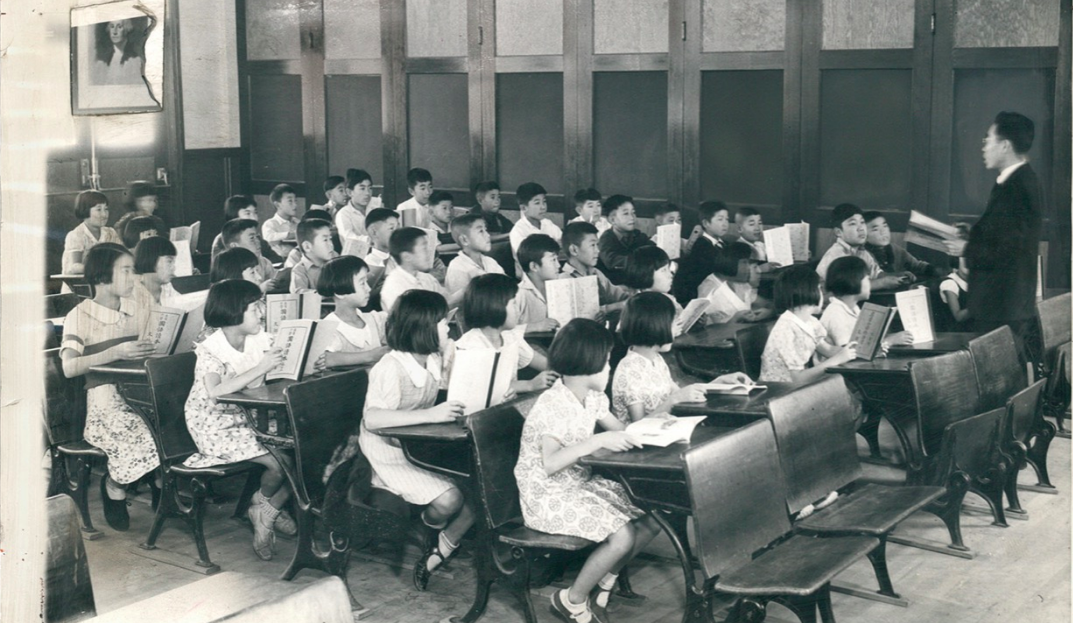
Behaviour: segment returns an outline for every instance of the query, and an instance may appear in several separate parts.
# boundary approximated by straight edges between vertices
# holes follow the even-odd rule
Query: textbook
[[[513,343],[499,351],[492,349],[460,349],[455,351],[447,393],[447,401],[456,400],[465,404],[464,414],[468,415],[502,403],[516,372],[519,355],[517,345]]]
[[[763,235],[768,261],[783,266],[791,266],[794,262],[794,251],[790,229],[784,226],[772,229],[764,230]]]
[[[439,231],[430,228],[418,227],[420,229],[425,232],[428,240],[428,259],[430,268],[434,264],[439,244]]]
[[[728,395],[748,395],[753,392],[767,389],[767,385],[736,383],[721,383],[711,382],[701,385],[706,393]]]
[[[669,259],[674,260],[678,259],[681,254],[681,224],[677,223],[657,226],[656,236],[655,240],[658,247],[666,252]]]
[[[174,276],[179,277],[184,277],[193,275],[193,266],[191,246],[189,240],[172,241],[176,251],[174,266]]]
[[[691,301],[683,310],[679,315],[677,321],[680,326],[680,334],[688,333],[689,331],[705,313],[712,303],[710,299],[706,298],[698,298]]]
[[[809,223],[802,222],[800,223],[789,223],[784,226],[789,232],[792,250],[792,254],[794,262],[805,262],[809,261],[810,257],[809,249],[810,227]]]
[[[883,340],[887,333],[894,316],[895,309],[888,307],[866,302],[859,313],[858,319],[854,327],[850,340],[857,342],[857,358],[871,361],[880,353]]]
[[[556,279],[545,282],[548,317],[553,318],[563,325],[575,318],[582,318],[595,319],[599,312],[599,297],[597,279],[595,275],[578,278],[566,278]]]
[[[296,319],[282,321],[275,336],[274,345],[282,350],[283,358],[281,364],[266,374],[265,380],[287,379],[297,381],[314,372],[316,360],[325,352],[337,333],[338,321]]]
[[[749,310],[750,306],[743,301],[734,291],[729,284],[710,274],[698,289],[698,293],[708,290],[707,286],[711,288],[705,296],[711,303],[706,312],[711,315],[713,321],[723,323],[728,322],[738,313]]]
[[[706,416],[683,416],[668,419],[648,417],[632,423],[627,426],[625,431],[633,436],[644,445],[663,447],[681,441],[688,442],[695,428],[706,419]]]
[[[288,320],[305,319],[320,320],[321,314],[322,297],[314,292],[302,292],[304,293],[271,294],[266,296],[266,328],[267,332],[274,334],[278,331],[281,323]]]
[[[399,207],[395,210],[399,213],[400,227],[421,227],[420,222],[420,217],[417,207]]]
[[[201,223],[199,221],[187,226],[180,226],[171,228],[169,232],[169,239],[173,242],[184,241],[188,241],[190,249],[196,249],[199,237]]]
[[[925,215],[915,210],[911,210],[909,222],[904,240],[906,244],[913,244],[944,253],[948,253],[944,242],[948,240],[955,240],[959,238],[958,230],[952,226]]]
[[[204,306],[202,305],[188,311],[176,308],[155,306],[150,312],[148,324],[144,338],[152,343],[154,348],[153,356],[165,356],[192,351],[195,340],[202,330],[204,323]]]
[[[904,328],[912,334],[914,343],[929,342],[935,340],[932,316],[930,307],[929,292],[927,288],[921,287],[895,293],[896,306]]]
[[[369,236],[360,236],[356,238],[347,238],[343,242],[341,255],[348,255],[357,257],[363,259],[368,255],[370,248]]]

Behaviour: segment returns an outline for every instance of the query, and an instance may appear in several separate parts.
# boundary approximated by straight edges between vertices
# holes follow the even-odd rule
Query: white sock
[[[109,477],[106,477],[106,491],[110,500],[126,500],[126,492],[125,488],[117,483]]]
[[[588,610],[586,601],[579,604],[574,604],[569,597],[569,588],[563,588],[560,593],[560,598],[564,606],[571,612],[577,614]]]
[[[430,556],[426,564],[429,571],[436,569],[441,564],[454,553],[458,546],[455,544],[451,543],[445,532],[441,531],[438,536],[438,541],[437,546],[441,556]]]
[[[609,600],[610,595],[618,578],[618,574],[608,573],[598,583],[598,589],[595,599],[596,605],[602,608],[606,608]]]

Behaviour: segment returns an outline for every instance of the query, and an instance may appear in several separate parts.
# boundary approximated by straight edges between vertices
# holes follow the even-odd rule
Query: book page
[[[401,227],[420,227],[418,211],[417,207],[408,207],[406,208],[396,208],[397,213],[398,211]]]
[[[704,314],[711,305],[711,301],[706,298],[698,298],[689,302],[689,303],[679,315],[675,322],[678,326],[678,334],[687,333]]]
[[[172,308],[154,306],[149,315],[149,319],[143,339],[150,341],[154,347],[153,356],[166,356],[172,354],[178,337],[182,329],[186,314],[183,310]]]
[[[321,296],[315,292],[303,292],[299,294],[301,319],[306,319],[319,320],[321,316],[322,305],[323,301]]]
[[[672,224],[662,225],[657,227],[656,236],[656,243],[658,247],[665,251],[671,260],[675,260],[679,258],[681,253],[681,223],[670,223]]]
[[[790,231],[785,226],[773,229],[764,230],[764,242],[768,261],[784,266],[788,266],[794,264],[794,257]]]
[[[929,291],[925,288],[915,288],[907,291],[894,293],[898,310],[904,329],[913,334],[913,343],[930,342],[934,340],[934,333],[929,298]]]
[[[905,245],[912,244],[944,253],[948,253],[947,249],[942,238],[935,236],[911,228],[906,231],[904,238]]]
[[[793,258],[794,262],[807,262],[810,258],[809,246],[810,230],[810,225],[804,221],[800,223],[788,223],[784,227],[789,231]]]
[[[706,393],[712,393],[728,395],[747,395],[755,391],[765,390],[768,386],[756,384],[750,385],[739,383],[723,383],[711,382],[702,385],[703,389]]]
[[[175,276],[180,277],[189,276],[193,275],[193,266],[190,240],[180,240],[172,242],[176,249],[175,265]]]
[[[361,236],[354,238],[348,238],[343,241],[342,255],[350,255],[363,259],[368,255],[370,248],[370,241],[368,236]]]
[[[871,361],[879,353],[892,313],[890,308],[866,302],[860,312],[852,333],[849,340],[857,342],[857,358]]]
[[[556,319],[563,326],[572,319],[580,317],[594,319],[599,311],[599,297],[597,279],[595,275],[579,278],[562,278],[545,282],[548,311],[548,317]]]
[[[186,313],[186,318],[181,332],[177,339],[173,350],[173,354],[188,352],[192,351],[194,346],[195,340],[204,328],[204,305],[200,305]]]
[[[314,326],[313,335],[312,340],[307,350],[306,361],[302,375],[303,377],[316,373],[315,365],[318,358],[326,352],[336,336],[339,324],[339,321],[330,321],[318,320]]]
[[[909,227],[949,240],[954,240],[958,239],[958,230],[954,227],[915,210],[911,210],[909,222]]]
[[[296,294],[271,294],[266,296],[266,329],[268,333],[276,334],[281,323],[290,320],[300,319],[301,315],[299,307],[300,295]]]
[[[456,349],[450,373],[447,396],[447,400],[457,400],[465,404],[464,414],[468,415],[502,403],[517,370],[518,358],[518,344],[509,344],[498,352],[492,349]]]
[[[661,447],[665,447],[675,442],[684,441],[688,442],[695,428],[706,419],[706,416],[684,416],[668,419],[649,417],[627,425],[626,432],[636,437],[642,444]]]
[[[315,321],[307,320],[286,320],[281,323],[275,337],[274,345],[282,350],[283,360],[277,367],[267,373],[266,380],[282,379],[299,380],[304,369],[304,360],[311,338]]]
[[[751,309],[733,290],[727,283],[720,281],[718,285],[709,292],[706,298],[712,303],[706,312],[717,322],[727,322],[737,313]],[[712,276],[708,279],[718,279]]]

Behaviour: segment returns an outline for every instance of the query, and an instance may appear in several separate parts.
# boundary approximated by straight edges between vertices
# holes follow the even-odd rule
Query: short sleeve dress
[[[334,312],[325,317],[323,322],[338,322],[337,334],[328,347],[327,352],[358,352],[378,348],[386,344],[386,325],[387,313],[378,311],[364,312],[358,310],[357,314],[365,323],[364,328],[358,328],[343,321]]]
[[[828,336],[826,330],[816,318],[810,316],[808,321],[802,320],[790,311],[786,311],[778,319],[772,329],[761,358],[761,369],[760,380],[770,382],[792,382],[790,371],[800,371],[805,369],[813,355],[819,342]]]
[[[185,416],[188,429],[199,450],[184,461],[186,467],[200,468],[252,459],[267,453],[246,421],[242,409],[237,406],[219,403],[210,396],[205,381],[208,374],[215,373],[224,381],[248,372],[255,367],[272,347],[273,337],[264,331],[247,337],[242,351],[235,350],[227,340],[224,332],[217,330],[196,347],[197,358],[194,383],[185,406]],[[247,387],[256,387],[263,384],[262,376]]]
[[[600,392],[590,392],[583,405],[560,379],[538,398],[526,419],[523,429],[519,458],[514,470],[518,486],[522,513],[526,526],[544,532],[578,537],[601,542],[644,513],[630,502],[624,489],[620,484],[592,474],[589,468],[576,464],[550,475],[546,473],[543,462],[543,438],[549,435],[566,448],[592,437],[596,421],[608,415],[608,398]]]
[[[645,416],[653,414],[658,406],[673,392],[679,389],[673,378],[669,368],[662,356],[657,356],[653,361],[631,349],[619,363],[612,384],[612,398],[611,402],[612,412],[617,419],[628,425],[633,422],[627,408],[634,404],[643,404]]]

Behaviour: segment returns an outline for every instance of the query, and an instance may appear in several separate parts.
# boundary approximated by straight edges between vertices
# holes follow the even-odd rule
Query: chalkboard
[[[512,73],[496,75],[496,152],[499,183],[505,190],[513,190],[523,183],[535,180],[552,194],[571,193],[577,189],[564,189],[562,164],[564,151],[563,98],[563,79],[560,73]]]
[[[255,129],[249,133],[251,178],[257,181],[282,182],[304,182],[304,160],[301,77],[297,75],[249,75],[250,127]]]
[[[366,170],[372,175],[374,184],[383,184],[383,137],[381,87],[380,76],[335,75],[326,77],[326,123],[329,173],[333,175],[344,175],[347,168],[358,168]]]
[[[605,195],[620,193],[640,198],[665,199],[669,196],[667,131],[668,115],[667,73],[659,71],[639,72],[594,72],[593,135],[593,158],[596,187]]]
[[[468,122],[468,77],[464,74],[410,74],[409,79],[408,104],[409,155],[410,167],[422,167],[432,172],[435,188],[470,188],[469,173],[470,152]]]

